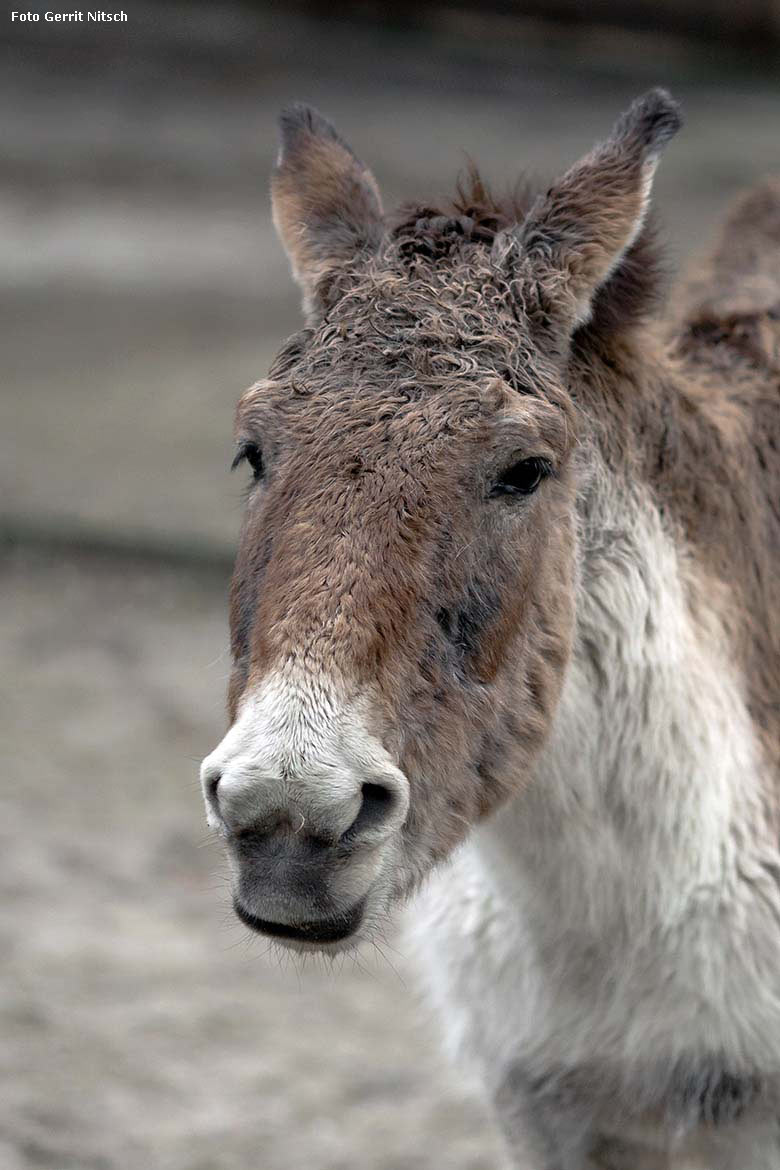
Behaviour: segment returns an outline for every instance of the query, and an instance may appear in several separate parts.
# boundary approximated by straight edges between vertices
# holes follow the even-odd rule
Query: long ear
[[[515,235],[523,254],[529,258],[533,272],[541,269],[551,290],[552,316],[567,336],[590,317],[594,295],[614,271],[640,233],[648,208],[653,177],[662,149],[681,126],[679,107],[664,89],[656,89],[637,99],[617,122],[610,137],[596,147],[538,199]]]
[[[271,184],[273,218],[279,236],[288,254],[294,277],[302,287],[305,313],[310,316],[317,313],[317,289],[324,276],[346,262],[363,247],[377,247],[382,232],[382,208],[377,184],[371,173],[357,158],[328,121],[309,106],[295,105],[284,110],[279,117],[280,149]]]

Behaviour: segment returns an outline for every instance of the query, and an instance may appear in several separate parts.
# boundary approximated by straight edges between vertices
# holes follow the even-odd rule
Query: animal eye
[[[231,470],[233,470],[245,461],[249,464],[253,472],[255,481],[262,479],[264,472],[264,466],[261,448],[257,444],[249,442],[245,442],[240,445],[231,465]]]
[[[533,457],[521,460],[508,467],[501,475],[491,489],[490,496],[510,495],[508,496],[529,495],[536,491],[543,479],[552,472],[551,466],[545,459]]]

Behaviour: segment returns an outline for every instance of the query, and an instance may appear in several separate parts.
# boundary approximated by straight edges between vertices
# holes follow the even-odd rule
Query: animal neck
[[[628,445],[629,458],[615,459],[613,434],[604,442],[604,419],[600,417],[583,445],[583,470],[579,509],[578,582],[574,649],[551,735],[529,787],[478,831],[477,846],[495,879],[504,887],[534,889],[548,908],[551,898],[576,930],[629,917],[635,923],[650,914],[655,926],[681,914],[701,889],[719,890],[737,865],[737,839],[761,833],[764,817],[760,793],[756,790],[757,746],[745,699],[743,680],[726,637],[718,586],[693,555],[679,524],[660,504],[655,486],[635,473],[644,460],[650,464],[652,452]],[[643,429],[647,443],[659,441],[649,424]]]

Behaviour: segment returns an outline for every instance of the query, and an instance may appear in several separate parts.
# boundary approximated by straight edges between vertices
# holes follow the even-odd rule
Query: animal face
[[[677,124],[673,105],[658,91],[631,108],[610,139],[544,196],[503,223],[475,193],[446,216],[420,210],[387,222],[372,178],[328,124],[299,107],[282,118],[282,149],[273,185],[275,219],[303,292],[308,327],[285,344],[267,379],[248,390],[237,408],[237,463],[246,464],[251,480],[232,589],[231,630],[234,665],[229,698],[231,729],[202,769],[209,817],[225,836],[233,869],[236,912],[249,926],[298,947],[339,948],[374,930],[391,903],[403,896],[485,816],[525,783],[552,719],[571,646],[575,599],[575,460],[578,421],[566,380],[571,334],[589,316],[593,298],[639,232],[658,146]],[[608,179],[612,214],[591,204]]]

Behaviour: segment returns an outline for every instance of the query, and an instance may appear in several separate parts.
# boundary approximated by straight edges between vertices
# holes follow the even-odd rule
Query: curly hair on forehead
[[[558,399],[559,393],[540,354],[526,336],[524,317],[533,307],[527,297],[545,297],[544,281],[535,283],[520,304],[502,267],[493,261],[492,248],[498,234],[523,222],[544,187],[522,180],[504,199],[495,198],[472,163],[457,185],[454,197],[438,206],[408,205],[389,220],[382,244],[338,269],[324,273],[317,287],[324,313],[318,321],[289,340],[273,364],[270,377],[288,379],[294,395],[306,394],[348,371],[374,380],[381,372],[385,387],[414,396],[462,377],[495,374],[516,391]],[[651,228],[646,227],[601,290],[595,294],[593,317],[579,332],[579,345],[598,345],[629,326],[651,309],[659,290],[659,251]]]
[[[398,243],[400,254],[404,256],[420,255],[433,259],[446,255],[459,240],[491,247],[498,232],[523,220],[533,204],[540,187],[527,180],[520,180],[505,198],[499,199],[492,194],[474,163],[470,161],[465,173],[458,181],[455,195],[440,208],[423,205],[404,204],[394,216],[390,234]]]
[[[407,262],[453,260],[472,244],[491,249],[498,233],[524,221],[537,199],[546,193],[546,185],[539,180],[521,178],[505,196],[497,196],[490,188],[472,161],[458,181],[454,197],[441,201],[441,206],[405,204],[391,218],[390,237],[396,243],[399,256]],[[605,339],[633,325],[655,309],[667,288],[668,271],[652,212],[639,236],[605,284],[595,294],[591,319],[583,332],[586,340]]]
[[[472,247],[449,259],[398,252],[391,238],[376,256],[334,274],[325,290],[317,290],[327,308],[319,323],[289,341],[272,368],[271,377],[286,379],[298,394],[301,386],[325,389],[346,377],[360,376],[366,390],[371,386],[414,398],[429,391],[461,387],[468,378],[475,388],[497,377],[520,393],[557,397],[558,387],[540,352],[530,341],[506,276],[485,247]]]

